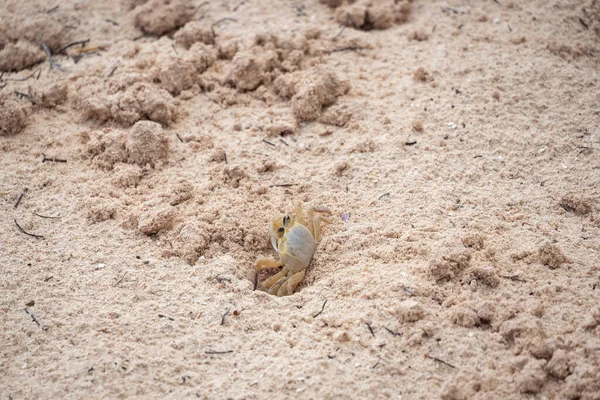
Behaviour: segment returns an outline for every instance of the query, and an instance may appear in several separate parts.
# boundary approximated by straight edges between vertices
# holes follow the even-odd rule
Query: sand
[[[251,399],[274,398],[510,399],[600,399],[600,4],[597,0],[397,1],[154,0],[59,2],[7,0],[0,5],[0,225],[0,397],[6,399],[73,398],[162,398]],[[256,257],[277,256],[270,245],[269,224],[275,216],[292,211],[292,200],[329,207],[334,212],[298,292],[282,299],[253,289]]]

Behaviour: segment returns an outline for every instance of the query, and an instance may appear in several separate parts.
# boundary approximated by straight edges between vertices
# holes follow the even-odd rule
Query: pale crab
[[[270,228],[271,243],[279,256],[279,260],[271,258],[259,258],[256,263],[256,269],[257,273],[264,269],[283,267],[281,271],[264,281],[259,289],[273,295],[282,296],[291,295],[304,277],[306,269],[310,263],[321,236],[321,222],[332,222],[322,214],[332,214],[328,207],[318,206],[310,206],[305,213],[304,207],[301,201],[294,202],[295,215],[287,214],[276,217],[272,222]]]

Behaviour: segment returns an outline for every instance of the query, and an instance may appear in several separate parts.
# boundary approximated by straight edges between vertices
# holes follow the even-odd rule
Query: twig
[[[225,351],[205,351],[205,354],[224,354],[233,353],[233,350],[229,350]]]
[[[170,317],[168,317],[162,314],[158,314],[158,317],[161,318],[166,318],[170,320],[170,321],[174,321],[174,318]]]
[[[34,102],[28,94],[15,90],[14,93],[21,99],[25,98],[29,100],[32,104],[36,104]]]
[[[216,34],[214,30],[214,27],[218,25],[219,23],[227,21],[236,22],[237,22],[237,20],[233,18],[227,17],[220,19],[215,22],[211,25],[211,30],[213,37],[216,37]]]
[[[314,315],[313,314],[313,318],[315,318],[321,314],[324,310],[326,304],[328,300],[326,299],[324,302],[320,311]]]
[[[34,212],[35,215],[42,218],[51,219],[59,219],[60,217],[60,215],[56,216],[48,216],[42,215],[37,212]]]
[[[111,19],[105,19],[105,21],[110,23],[115,26],[119,26],[119,23]]]
[[[181,143],[182,143],[184,142],[180,135],[177,133],[176,132],[176,136]]]
[[[229,314],[229,310],[228,308],[222,316],[220,325],[224,325],[225,319],[228,314]]]
[[[346,20],[340,31],[330,40],[334,41],[343,33],[346,27],[346,26],[350,25],[351,19],[350,14],[348,13],[346,13]]]
[[[590,151],[590,153],[593,149],[593,148],[585,146],[577,146],[577,148],[581,150],[578,151],[578,155],[582,153]]]
[[[342,47],[331,50],[329,53],[341,52],[346,51],[358,51],[367,49],[366,47],[360,46],[344,46],[346,47]]]
[[[210,4],[210,1],[206,1],[202,3],[197,6],[196,5],[196,10],[206,5]],[[235,10],[236,9],[232,10],[235,11]],[[243,5],[243,2],[242,3]]]
[[[44,12],[47,14],[49,14],[55,11],[59,8],[59,5],[56,5],[56,6]]]
[[[297,185],[298,184],[292,183],[287,183],[283,184],[275,184],[269,186],[271,187],[289,187]]]
[[[31,317],[33,322],[34,322],[39,326],[41,326],[40,322],[36,319],[34,315],[26,308],[23,310]]]
[[[378,197],[378,200],[381,200],[383,197],[390,196],[390,192],[385,192],[387,193],[384,193]]]
[[[367,321],[366,324],[372,336],[375,337],[375,335],[373,329],[369,323]]]
[[[19,196],[16,203],[15,202],[14,208],[17,209],[24,195],[27,193],[28,189],[29,188],[24,188],[22,192]]]
[[[39,79],[39,77],[41,73],[41,69],[37,69],[39,70],[34,71],[28,76],[24,78],[6,78],[5,81],[16,81],[14,82],[26,81],[30,79],[37,73],[38,75],[39,76],[35,79]]]
[[[376,364],[375,364],[370,368],[375,369],[380,363],[379,359]]]
[[[262,142],[274,147],[277,146],[273,143],[268,141],[269,140],[263,139],[262,138]]]
[[[89,43],[90,39],[85,39],[87,40],[83,40],[72,42],[60,48],[56,53],[56,54],[60,54],[64,52],[67,49],[74,46],[79,45],[83,48]]]
[[[278,139],[286,146],[289,147],[289,145],[286,141],[281,138]]]
[[[240,7],[247,2],[245,1],[246,0],[242,1],[232,9],[232,12],[236,12],[239,8]],[[198,8],[203,5],[207,3],[208,3],[210,2],[206,2],[198,6]]]
[[[460,11],[448,6],[444,6],[443,8],[442,6],[442,10],[449,11],[455,14],[462,14],[465,12]]]
[[[118,68],[120,64],[118,62],[117,65],[114,66],[111,70],[107,76],[107,78],[108,78],[112,77],[117,68]]]
[[[52,162],[63,163],[67,163],[67,160],[64,159],[52,158],[47,157],[44,153],[41,153],[43,157],[42,163],[43,162]]]
[[[255,272],[254,280],[254,284],[253,291],[256,291],[258,286],[258,272]]]
[[[402,336],[402,333],[394,331],[384,326],[384,329],[394,336]]]
[[[456,367],[449,363],[445,361],[435,357],[433,357],[427,354],[425,354],[425,358],[428,358],[443,364],[451,368],[456,369]]]
[[[47,282],[53,279],[53,276],[50,276],[46,278],[45,277],[44,282]]]
[[[343,25],[340,31],[331,39],[332,41],[337,39],[344,31],[346,27],[346,25]]]
[[[417,144],[417,141],[415,140],[411,141],[410,141],[403,143],[407,146],[411,146]]]
[[[125,272],[122,276],[113,286],[113,287],[117,287],[124,279],[127,274],[127,272]]]
[[[47,56],[50,65],[50,69],[51,69],[55,68],[61,72],[65,73],[67,71],[61,66],[52,60],[52,55],[50,51],[50,50],[46,44],[40,36],[39,40],[41,45]]]
[[[37,238],[44,238],[44,236],[39,235],[30,233],[24,230],[18,223],[16,219],[14,219],[14,221],[19,230],[23,233],[29,236]]]
[[[507,25],[509,32],[512,32],[512,26],[511,28],[510,24],[507,23]]]

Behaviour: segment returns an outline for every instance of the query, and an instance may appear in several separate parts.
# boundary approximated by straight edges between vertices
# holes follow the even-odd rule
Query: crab
[[[328,207],[318,206],[309,206],[306,212],[301,201],[294,202],[295,215],[287,214],[276,217],[272,222],[270,228],[271,243],[279,256],[279,260],[272,258],[259,258],[256,262],[256,269],[257,273],[265,269],[273,269],[282,267],[281,271],[264,281],[259,289],[273,295],[282,296],[291,295],[304,277],[307,268],[311,261],[318,243],[321,237],[321,222],[330,223],[332,222],[322,214],[332,214]]]

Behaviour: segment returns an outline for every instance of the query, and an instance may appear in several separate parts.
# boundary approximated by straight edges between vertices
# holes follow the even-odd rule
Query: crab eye
[[[277,232],[282,233],[283,233],[285,229],[283,228],[285,227],[279,227],[277,231]]]

